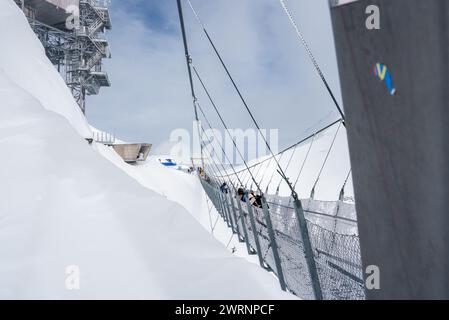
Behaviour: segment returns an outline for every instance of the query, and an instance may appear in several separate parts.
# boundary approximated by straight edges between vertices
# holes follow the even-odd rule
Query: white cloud
[[[88,116],[93,125],[129,140],[141,140],[156,144],[168,140],[171,130],[181,127],[192,130],[193,111],[175,1],[156,1],[132,0],[113,5],[112,16],[114,27],[110,35],[113,59],[106,63],[114,87],[102,91],[99,97],[90,97],[88,101]],[[280,128],[280,147],[299,141],[306,129],[324,117],[337,118],[337,113],[326,91],[292,29],[277,0],[192,0],[194,5],[222,54],[239,86],[263,128]],[[245,129],[252,126],[250,121],[219,63],[185,1],[184,11],[191,52],[195,64],[199,69],[230,127]],[[328,4],[328,0],[289,0],[288,4],[337,96],[340,97],[337,68]],[[200,101],[215,126],[221,128],[208,102],[207,98],[196,84]],[[162,15],[153,23],[151,15],[145,15],[132,9],[137,5],[144,5]]]

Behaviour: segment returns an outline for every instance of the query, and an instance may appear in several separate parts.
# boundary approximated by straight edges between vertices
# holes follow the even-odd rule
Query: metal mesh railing
[[[354,204],[340,201],[328,202],[309,199],[301,201],[306,219],[310,241],[313,251],[313,258],[317,271],[323,299],[339,299],[352,300],[365,299],[358,232]],[[269,232],[263,209],[252,206],[248,207],[247,203],[241,202],[240,208],[236,203],[238,196],[234,200],[234,204],[240,229],[240,236],[244,223],[247,233],[247,241],[254,252],[258,254],[265,267],[269,268],[279,277],[278,267],[282,268],[282,275],[287,289],[296,295],[304,299],[314,299],[314,291],[297,216],[290,197],[267,196],[268,211],[272,226],[278,255],[280,260],[277,265]],[[203,181],[204,189],[222,216],[223,205],[220,201],[220,191],[218,187]],[[254,227],[250,221],[253,215]],[[236,223],[233,230],[237,232]],[[228,197],[227,205],[231,204]]]
[[[341,234],[330,231],[308,221],[308,227],[311,240],[314,251],[314,258],[317,266],[320,283],[323,293],[324,299],[364,299],[364,293],[362,269],[361,265],[359,241],[358,236]]]

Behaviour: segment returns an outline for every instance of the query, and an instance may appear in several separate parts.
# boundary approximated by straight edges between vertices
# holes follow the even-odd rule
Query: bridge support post
[[[239,220],[237,216],[234,199],[234,197],[233,193],[229,192],[229,197],[230,203],[235,225],[236,232],[239,240],[239,242],[243,242],[243,238],[239,227]]]
[[[222,216],[224,220],[229,228],[231,227],[231,225],[229,221],[227,210],[225,205],[225,201],[224,201],[222,192],[220,190],[216,190],[217,194],[219,203],[219,205],[221,208],[222,212]]]
[[[248,232],[246,226],[246,221],[244,212],[242,208],[240,199],[236,199],[238,206],[238,207],[240,214],[239,219],[241,222],[241,226],[243,231],[245,243],[246,245],[247,251],[249,255],[253,255],[254,253],[253,249],[252,251],[251,249],[249,241]]]
[[[323,299],[321,287],[314,257],[313,250],[310,239],[307,224],[301,202],[298,198],[297,194],[294,191],[292,195],[296,216],[301,234],[301,238],[303,243],[304,253],[313,289],[315,298],[317,300],[321,300]]]
[[[226,213],[227,211],[227,216],[228,224],[231,229],[233,233],[236,233],[234,226],[234,224],[233,220],[231,216],[231,211],[230,207],[226,194],[224,194],[222,193],[223,202],[225,209]]]
[[[221,203],[218,192],[215,188],[211,191],[213,191],[214,199],[214,204],[218,212],[223,219],[224,219],[223,209],[221,205]]]
[[[266,223],[269,236],[274,259],[275,261],[277,274],[281,288],[282,290],[286,291],[286,285],[284,276],[282,268],[281,260],[279,255],[278,248],[275,236],[275,234],[266,200],[264,196],[262,196],[262,206]]]
[[[255,241],[256,248],[255,248],[258,255],[260,266],[265,269],[268,269],[265,265],[263,260],[261,248],[259,240],[257,233],[257,230],[254,215],[252,206],[249,201],[249,200],[246,201],[248,213],[250,219],[250,223],[254,238],[254,243]]]

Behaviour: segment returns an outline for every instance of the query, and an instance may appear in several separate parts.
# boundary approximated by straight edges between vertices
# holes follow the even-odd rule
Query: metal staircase
[[[111,0],[79,0],[79,26],[71,30],[64,23],[52,24],[47,21],[39,20],[33,13],[38,11],[36,2],[31,0],[16,0],[17,5],[22,8],[29,21],[31,26],[41,41],[49,58],[65,79],[68,86],[82,111],[85,112],[86,95],[95,95],[99,93],[101,87],[110,87],[109,75],[103,71],[102,59],[110,57],[109,46],[104,34],[106,30],[110,30],[112,26],[108,7]],[[59,8],[50,0],[41,0],[46,2],[46,17],[51,15],[49,10],[54,10],[55,14],[65,13],[64,8]],[[62,16],[64,22],[66,17]]]
[[[102,59],[108,57],[109,53],[107,40],[102,36],[106,30],[111,29],[111,24],[107,7],[107,2],[104,1],[102,6],[98,0],[80,0],[79,6],[80,10],[80,27],[75,32],[79,46],[75,46],[71,55],[80,57],[74,60],[75,62],[67,72],[69,78],[67,82],[77,100],[77,101],[84,113],[85,109],[85,103],[86,95],[94,95],[98,94],[101,87],[110,86],[110,82],[106,72],[102,72]]]

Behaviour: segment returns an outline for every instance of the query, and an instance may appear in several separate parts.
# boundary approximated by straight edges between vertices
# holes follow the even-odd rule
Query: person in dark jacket
[[[256,205],[258,208],[262,208],[262,196],[258,195],[254,196],[256,197]]]
[[[253,191],[250,191],[248,197],[248,198],[250,202],[253,206],[258,208],[262,208],[261,196],[258,195],[256,196]]]
[[[243,188],[239,188],[237,191],[237,195],[239,196],[240,200],[240,201],[245,202],[248,200],[248,196],[246,192],[245,192]]]
[[[229,189],[226,182],[225,182],[221,185],[220,189],[222,193],[226,193],[227,194],[229,190]]]

